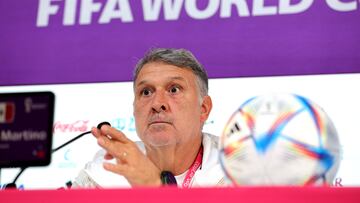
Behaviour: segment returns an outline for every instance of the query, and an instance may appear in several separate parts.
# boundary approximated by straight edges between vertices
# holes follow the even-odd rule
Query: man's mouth
[[[158,124],[171,124],[171,122],[165,121],[153,121],[149,123],[149,125]]]
[[[148,125],[151,126],[149,125],[163,124],[167,124],[171,125],[173,124],[172,119],[168,117],[163,114],[154,114],[156,115],[152,115],[148,120]]]

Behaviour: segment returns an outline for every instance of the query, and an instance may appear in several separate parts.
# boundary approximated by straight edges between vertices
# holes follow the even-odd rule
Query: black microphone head
[[[15,183],[9,183],[3,186],[5,187],[3,187],[5,190],[10,189],[17,189],[17,187]]]
[[[99,129],[100,130],[103,125],[107,125],[111,126],[112,125],[108,122],[105,121],[100,123],[97,125],[98,130]]]

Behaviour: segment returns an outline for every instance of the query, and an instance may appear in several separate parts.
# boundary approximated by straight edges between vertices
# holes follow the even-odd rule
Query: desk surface
[[[257,202],[261,203],[268,202],[285,203],[316,202],[337,203],[341,202],[346,203],[360,203],[360,188],[336,188],[314,187],[253,187],[231,188],[209,188],[181,189],[166,187],[162,188],[149,188],[127,189],[94,189],[90,190],[86,189],[70,190],[30,190],[24,191],[8,190],[0,191],[0,199],[2,203],[21,202],[28,203],[51,202],[55,203],[80,202],[92,203],[127,202],[154,202],[159,203],[163,202],[170,203],[183,202],[194,202],[221,203],[244,202],[242,203]]]

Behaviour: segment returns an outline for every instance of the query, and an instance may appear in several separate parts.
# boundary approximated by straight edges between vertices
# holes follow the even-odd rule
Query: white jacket
[[[207,133],[203,133],[203,140],[202,142],[204,149],[202,165],[196,172],[190,184],[190,187],[206,187],[213,186],[224,185],[224,179],[225,175],[220,165],[218,143],[219,137]],[[103,168],[103,164],[104,160],[105,150],[101,150],[96,153],[94,160],[86,164],[85,168],[80,171],[79,175],[75,179],[73,183],[73,187],[76,188],[82,187],[89,188],[126,188],[131,187],[127,180],[123,176],[107,171]],[[181,187],[184,178],[187,171],[186,172],[175,177],[177,181],[179,187]],[[145,149],[142,142],[137,142],[137,144],[141,150],[145,153]]]

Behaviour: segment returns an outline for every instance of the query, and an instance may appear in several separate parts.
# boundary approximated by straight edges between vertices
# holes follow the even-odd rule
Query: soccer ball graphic
[[[339,166],[339,162],[340,146],[336,130],[330,119],[322,109],[316,104],[301,96],[290,94],[275,94],[269,95],[253,97],[240,106],[240,107],[231,117],[226,125],[222,135],[220,143],[220,158],[222,167],[230,181],[237,186],[244,185],[329,185],[333,180]]]

